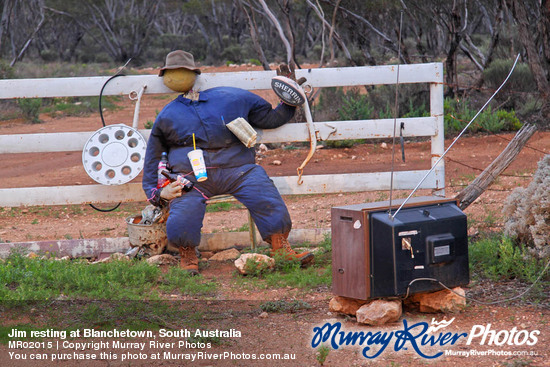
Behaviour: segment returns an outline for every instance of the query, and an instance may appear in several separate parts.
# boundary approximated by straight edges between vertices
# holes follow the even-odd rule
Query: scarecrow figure
[[[192,90],[196,76],[202,72],[195,65],[193,55],[185,51],[177,50],[167,54],[165,66],[160,70],[159,76],[163,76],[165,85],[174,90],[183,93],[164,107],[157,117],[147,144],[142,185],[149,201],[156,206],[168,206],[169,212],[166,228],[169,243],[178,248],[181,256],[180,267],[194,274],[198,274],[198,260],[195,249],[199,245],[207,198],[218,195],[232,195],[247,207],[263,239],[271,245],[272,253],[280,253],[289,259],[297,259],[304,265],[313,260],[313,254],[308,252],[298,254],[292,250],[287,240],[291,227],[291,219],[283,199],[263,168],[255,163],[255,147],[248,148],[226,127],[226,123],[242,116],[251,126],[263,129],[277,128],[288,122],[294,115],[296,108],[281,102],[275,109],[264,99],[246,90],[233,87],[217,87],[198,92]],[[169,165],[174,173],[179,173],[195,184],[190,192],[183,192],[181,185],[176,182],[157,189],[157,168],[163,152],[167,152]],[[207,180],[197,181],[188,155],[195,147],[202,150],[207,171]]]

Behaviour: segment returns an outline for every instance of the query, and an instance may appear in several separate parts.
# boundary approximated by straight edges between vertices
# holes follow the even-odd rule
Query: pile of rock
[[[449,312],[457,312],[461,310],[466,306],[465,293],[462,288],[458,287],[451,290],[443,290],[435,292],[423,293],[416,294],[405,300],[399,299],[389,299],[361,300],[337,296],[331,299],[329,306],[329,310],[337,313],[356,317],[358,323],[370,325],[380,325],[395,322],[399,320],[403,311],[403,307],[414,309],[426,313]]]

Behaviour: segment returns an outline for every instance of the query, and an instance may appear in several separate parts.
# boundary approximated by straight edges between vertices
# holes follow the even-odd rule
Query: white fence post
[[[439,75],[441,80],[437,83],[430,83],[430,114],[436,121],[436,133],[431,139],[431,165],[433,166],[443,154],[445,149],[444,144],[444,108],[443,85],[443,69],[441,68]],[[434,169],[435,183],[433,194],[439,196],[445,196],[445,167],[444,160],[441,160]]]

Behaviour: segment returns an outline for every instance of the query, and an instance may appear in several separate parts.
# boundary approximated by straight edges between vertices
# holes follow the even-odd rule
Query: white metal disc
[[[137,176],[143,168],[144,160],[146,149],[146,141],[142,135],[135,129],[123,124],[108,125],[98,130],[89,138],[84,147],[82,155],[82,160],[84,168],[87,173],[92,179],[101,184],[108,185],[119,185],[127,183]]]

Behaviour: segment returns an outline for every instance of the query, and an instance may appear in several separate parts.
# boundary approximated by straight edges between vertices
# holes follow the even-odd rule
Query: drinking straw
[[[194,150],[196,150],[195,135],[193,132],[192,136],[193,138],[193,142]]]

